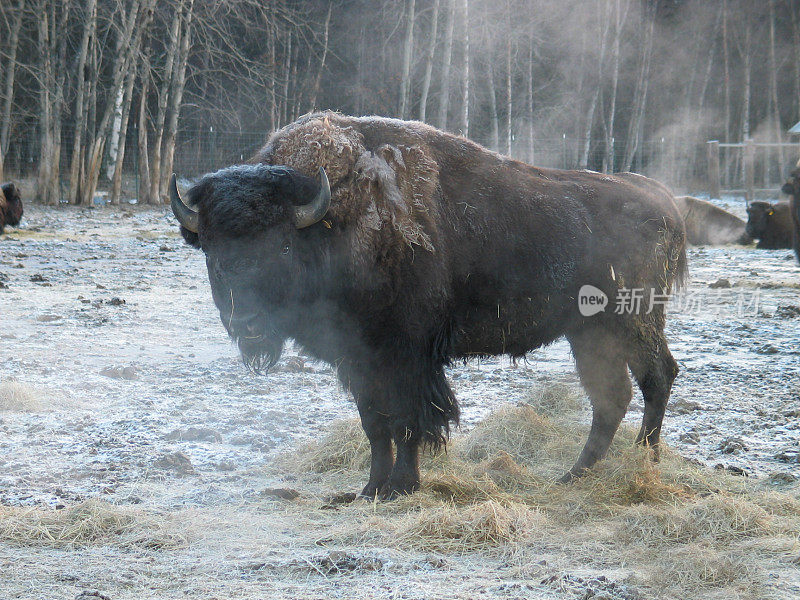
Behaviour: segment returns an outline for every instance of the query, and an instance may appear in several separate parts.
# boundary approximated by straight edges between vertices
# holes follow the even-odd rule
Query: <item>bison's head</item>
[[[3,214],[3,224],[15,226],[19,224],[23,215],[23,208],[19,189],[12,183],[6,183],[1,186],[3,197],[0,197],[0,210]]]
[[[317,300],[315,292],[326,269],[328,230],[320,223],[330,206],[331,191],[325,171],[320,168],[318,181],[289,168],[264,165],[238,165],[205,176],[188,191],[186,203],[179,195],[174,174],[170,186],[172,209],[181,226],[181,232],[188,243],[204,250],[213,297],[227,332],[236,341],[246,365],[255,372],[264,372],[279,359],[284,343],[309,306]]]
[[[787,180],[781,188],[782,193],[789,195],[793,197],[800,198],[800,162],[798,165],[792,169]]]
[[[769,231],[769,222],[775,211],[771,203],[763,201],[752,201],[747,208],[748,219],[745,230],[750,237],[758,239],[764,236],[765,233]]]

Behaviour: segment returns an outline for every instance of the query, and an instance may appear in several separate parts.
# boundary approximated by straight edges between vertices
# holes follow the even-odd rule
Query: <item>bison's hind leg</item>
[[[567,336],[570,343],[580,379],[592,403],[593,415],[591,429],[586,443],[576,463],[562,479],[565,483],[582,474],[605,456],[630,402],[632,395],[632,387],[628,372],[627,353],[624,345],[615,333],[602,327],[582,329]]]
[[[641,428],[637,437],[637,443],[653,448],[655,460],[659,457],[658,448],[662,423],[673,382],[678,372],[678,366],[668,348],[663,332],[657,328],[649,332],[641,331],[629,360],[629,366],[643,395],[644,403],[644,414]]]

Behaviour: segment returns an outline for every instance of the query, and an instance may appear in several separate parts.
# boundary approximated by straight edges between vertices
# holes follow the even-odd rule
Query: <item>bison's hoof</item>
[[[410,482],[396,483],[389,481],[381,488],[378,494],[378,499],[385,501],[393,500],[404,495],[409,495],[418,490],[420,486],[418,482]]]
[[[364,488],[359,496],[370,501],[375,501],[376,497],[380,497],[380,491],[384,484],[378,484],[368,483]]]
[[[573,482],[581,477],[586,473],[587,469],[581,469],[576,471],[572,470],[565,473],[562,477],[557,480],[559,484],[568,484]]]

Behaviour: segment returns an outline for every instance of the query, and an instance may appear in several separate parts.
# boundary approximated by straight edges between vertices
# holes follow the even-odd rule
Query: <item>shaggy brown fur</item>
[[[713,245],[748,244],[753,241],[745,232],[745,222],[738,217],[704,200],[689,196],[677,196],[675,200],[685,224],[688,243],[694,245]]]
[[[1,185],[0,190],[3,190],[0,194],[0,234],[2,234],[6,225],[16,226],[20,223],[23,213],[23,208],[19,190],[13,183],[9,182]]]
[[[535,168],[489,151],[472,142],[418,122],[320,113],[306,116],[274,133],[249,165],[234,166],[206,176],[188,192],[189,203],[197,209],[197,234],[182,228],[183,237],[206,253],[213,296],[229,333],[236,338],[248,365],[268,365],[276,361],[285,339],[292,338],[309,354],[335,365],[341,382],[354,394],[373,455],[365,495],[387,497],[416,490],[419,484],[419,448],[444,444],[450,422],[457,422],[460,409],[443,371],[451,359],[504,354],[517,357],[566,335],[595,412],[588,442],[568,477],[580,474],[605,454],[631,398],[630,367],[645,399],[645,413],[638,441],[656,447],[669,391],[678,369],[664,339],[664,306],[659,302],[686,273],[685,230],[671,193],[661,184],[634,174],[608,176],[586,171],[564,171]],[[323,220],[299,230],[292,225],[293,209],[315,195],[315,178],[320,165],[327,171],[333,196]],[[579,312],[579,290],[590,284],[610,298],[607,311],[588,317]],[[642,288],[640,308],[617,313],[614,304],[620,291]]]
[[[800,262],[800,163],[791,171],[788,180],[782,187],[781,191],[791,197],[790,204],[790,209],[793,226],[793,246],[797,260]]]
[[[791,213],[790,202],[784,201],[773,203],[762,201],[752,201],[747,208],[748,218],[746,226],[746,233],[753,238],[758,240],[757,249],[787,249],[793,247],[794,227]]]

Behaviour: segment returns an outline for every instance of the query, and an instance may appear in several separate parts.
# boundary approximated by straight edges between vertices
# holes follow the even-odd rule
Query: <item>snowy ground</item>
[[[183,553],[188,572],[157,597],[180,597],[187,588],[197,597],[244,597],[260,589],[257,575],[229,565],[246,563],[252,541],[267,534],[250,529],[260,510],[249,504],[268,483],[262,470],[275,456],[324,431],[332,420],[356,415],[328,365],[307,362],[290,348],[274,371],[264,378],[247,373],[226,337],[211,299],[202,254],[183,245],[168,209],[48,208],[28,205],[22,228],[7,230],[0,247],[0,384],[17,381],[35,392],[40,405],[34,410],[0,412],[0,506],[67,505],[93,498],[160,511],[197,511],[199,521],[218,515],[240,534],[235,544],[228,543],[213,569],[190,551]],[[667,442],[680,455],[784,484],[800,477],[800,269],[789,250],[769,251],[733,247],[690,249],[691,283],[679,301],[673,302],[667,331],[673,353],[683,369],[674,387],[664,431]],[[524,401],[533,383],[577,383],[567,345],[560,341],[514,366],[502,358],[454,366],[449,374],[462,405],[464,429],[504,402]],[[0,597],[73,597],[85,588],[103,589],[106,561],[123,560],[113,552],[86,551],[80,563],[65,567],[59,551],[12,552],[0,544]],[[159,576],[160,562],[139,555],[125,558],[126,566],[113,574],[114,598],[143,597],[137,592]],[[475,585],[489,590],[474,597],[516,597],[496,590],[500,577],[487,570],[475,577]],[[634,423],[641,419],[641,398],[636,396],[626,419]],[[428,577],[409,567],[410,589]],[[287,534],[275,531],[271,544],[281,546]],[[557,590],[537,597],[570,597]],[[176,451],[188,457],[190,464],[175,458]],[[333,593],[322,585],[318,597]]]

